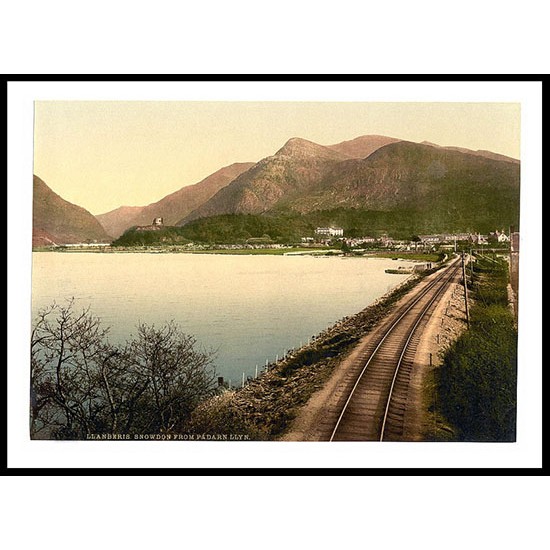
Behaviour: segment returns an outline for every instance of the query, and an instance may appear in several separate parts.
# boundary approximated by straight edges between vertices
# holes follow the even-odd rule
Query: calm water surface
[[[294,256],[252,256],[127,253],[68,253],[34,252],[33,257],[33,318],[40,308],[74,297],[78,308],[90,306],[93,314],[101,318],[104,325],[111,327],[110,338],[112,342],[122,342],[135,333],[137,322],[159,325],[173,319],[188,333],[194,335],[202,348],[218,350],[215,369],[219,375],[232,380],[233,385],[240,383],[243,372],[253,377],[257,366],[260,371],[268,358],[271,362],[286,350],[307,342],[309,338],[341,318],[358,312],[405,279],[406,275],[385,274],[384,269],[411,263],[384,259]]]

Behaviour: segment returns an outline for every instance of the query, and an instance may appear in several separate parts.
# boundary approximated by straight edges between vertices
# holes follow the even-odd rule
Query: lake
[[[185,332],[194,336],[203,348],[217,350],[216,372],[234,385],[240,384],[243,375],[252,376],[264,367],[267,359],[273,361],[287,350],[307,343],[309,338],[345,316],[357,313],[404,280],[409,275],[385,274],[384,269],[413,265],[409,262],[388,259],[296,256],[123,253],[73,253],[33,252],[33,319],[40,308],[74,297],[78,308],[90,307],[93,314],[101,318],[103,325],[110,327],[110,341],[123,342],[136,332],[137,322],[159,325],[174,319]]]

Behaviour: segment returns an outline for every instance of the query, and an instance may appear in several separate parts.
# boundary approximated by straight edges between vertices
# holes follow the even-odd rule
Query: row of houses
[[[510,242],[510,237],[506,234],[504,230],[497,230],[486,235],[478,233],[457,233],[449,234],[449,233],[430,235],[419,235],[420,242],[426,244],[441,244],[467,241],[476,244],[487,244],[490,240],[502,243]]]
[[[364,237],[349,239],[346,240],[350,246],[363,243],[365,244],[378,243],[384,246],[413,244],[420,245],[453,244],[457,242],[469,242],[475,244],[486,244],[490,241],[496,241],[500,243],[510,242],[510,236],[503,230],[497,230],[486,235],[478,233],[447,233],[423,235],[418,235],[418,238],[410,241],[396,240],[387,235],[383,235],[377,238],[373,237]],[[317,227],[315,230],[315,239],[313,237],[305,237],[301,239],[303,243],[313,242],[316,239],[319,240],[337,238],[344,238],[344,230],[339,227]]]

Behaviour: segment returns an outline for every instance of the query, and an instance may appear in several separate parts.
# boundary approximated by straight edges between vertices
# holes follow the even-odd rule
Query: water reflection
[[[342,317],[358,312],[405,279],[406,275],[385,274],[384,269],[395,266],[396,262],[389,259],[341,258],[316,258],[304,256],[238,256],[220,255],[61,253],[34,252],[33,257],[33,316],[42,307],[74,296],[78,307],[89,307],[111,329],[110,338],[114,341],[124,341],[133,333],[138,322],[159,325],[172,319],[179,323],[184,331],[194,335],[202,347],[218,349],[217,370],[220,375],[235,381],[240,380],[243,372],[254,377],[256,364],[261,366],[290,348],[295,347]]]

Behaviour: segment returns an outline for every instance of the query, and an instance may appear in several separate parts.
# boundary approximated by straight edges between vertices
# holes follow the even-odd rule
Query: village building
[[[134,229],[137,231],[153,231],[162,229],[164,227],[163,218],[161,217],[155,217],[150,225],[146,226],[138,226]]]
[[[497,230],[496,231],[491,233],[490,236],[494,238],[500,243],[510,242],[510,238],[505,232],[503,228],[501,231]]]
[[[435,244],[439,243],[443,240],[442,239],[441,235],[419,235],[419,237],[422,243],[427,244]]]
[[[319,236],[338,237],[342,237],[343,235],[343,229],[338,227],[317,227],[315,230],[315,234]]]
[[[457,241],[468,241],[470,238],[470,234],[468,233],[456,233],[455,236]]]
[[[470,239],[471,241],[476,244],[488,244],[488,237],[487,235],[483,235],[479,233],[478,233],[470,235]]]
[[[422,235],[418,235],[422,243],[427,244],[449,243],[453,243],[456,241],[468,241],[473,240],[474,235],[467,233],[441,233],[443,234]],[[475,234],[476,240],[478,234]]]

